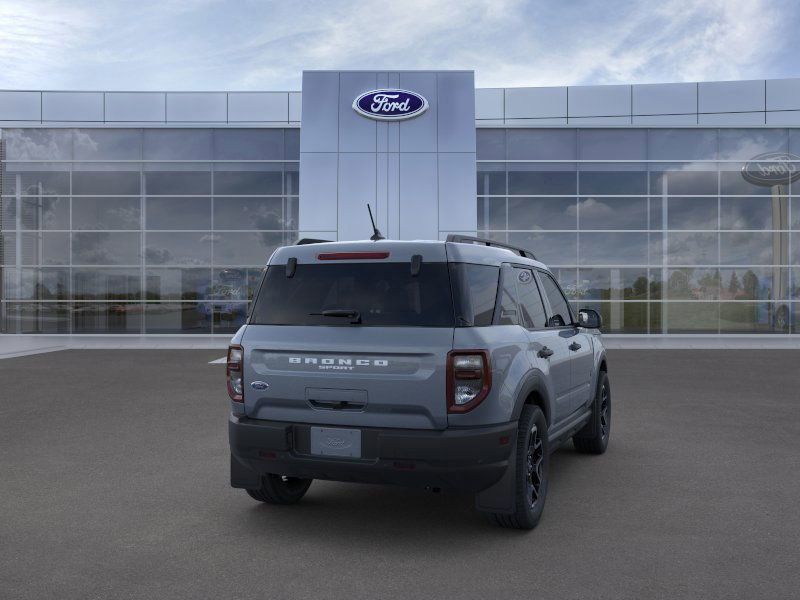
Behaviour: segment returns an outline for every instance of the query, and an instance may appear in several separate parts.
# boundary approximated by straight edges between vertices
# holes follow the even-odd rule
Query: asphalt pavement
[[[71,350],[0,360],[0,598],[150,599],[165,598],[451,598],[464,599],[571,598],[796,598],[800,592],[800,351],[792,350],[618,350],[608,352],[613,401],[612,440],[607,454],[597,457],[579,455],[569,446],[553,455],[548,502],[540,526],[530,533],[494,528],[473,509],[471,496],[376,486],[315,481],[302,504],[290,507],[263,506],[228,485],[227,404],[222,365],[206,364],[222,354],[212,350]]]

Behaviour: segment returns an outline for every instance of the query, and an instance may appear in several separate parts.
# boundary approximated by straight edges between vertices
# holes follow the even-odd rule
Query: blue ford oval
[[[387,121],[408,119],[422,114],[428,107],[428,102],[423,96],[406,90],[396,89],[383,89],[366,92],[357,97],[353,103],[353,109],[364,117]]]

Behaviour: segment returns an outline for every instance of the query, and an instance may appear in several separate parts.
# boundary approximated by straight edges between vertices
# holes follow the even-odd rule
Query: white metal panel
[[[765,107],[765,80],[750,80],[748,81],[704,82],[698,83],[698,101],[700,113],[744,112],[749,111],[763,111]]]
[[[301,114],[302,94],[299,92],[289,92],[289,122],[301,122]]]
[[[301,129],[301,152],[334,152],[338,151],[339,79],[339,72],[304,72],[302,102],[306,106],[302,107],[303,121]]]
[[[505,124],[505,121],[502,119],[481,119],[476,121],[476,127],[490,127],[501,126]]]
[[[437,122],[438,112],[437,89],[437,75],[433,72],[401,72],[399,79],[399,87],[419,94],[426,98],[429,104],[428,109],[422,114],[413,118],[398,122],[399,129],[400,152],[435,152],[437,148]]]
[[[505,122],[506,125],[533,127],[545,126],[562,125],[567,125],[567,117],[562,117],[560,118],[547,118],[525,119],[507,119]]]
[[[42,92],[42,120],[47,121],[63,121],[68,122],[81,121],[92,122],[90,121],[100,122],[104,121],[103,110],[103,94],[99,92]]]
[[[228,122],[287,122],[289,118],[289,104],[288,93],[284,92],[233,92],[228,94]]]
[[[787,79],[766,80],[766,110],[771,111],[794,110],[800,110],[800,78]]]
[[[309,153],[301,152],[300,173],[300,182],[301,198],[299,206],[299,229],[306,231],[328,231],[337,229],[337,211],[338,153]]]
[[[645,84],[632,86],[632,111],[634,115],[667,115],[697,113],[697,85],[693,83],[671,83],[669,84]]]
[[[197,123],[216,122],[227,122],[227,105],[226,94],[221,92],[169,92],[167,96],[167,120],[171,122],[193,122]]]
[[[436,148],[438,152],[475,152],[476,145],[475,116],[475,97],[474,72],[443,72],[437,73],[437,79],[436,108],[437,112],[436,127],[438,139]]]
[[[607,85],[605,86],[586,86],[570,87],[568,91],[568,115],[571,119],[575,117],[618,116],[631,114],[631,85]]]
[[[541,88],[507,88],[505,96],[505,119],[550,118],[567,117],[567,87],[543,87]]]
[[[739,113],[723,113],[701,114],[698,117],[700,125],[731,126],[753,126],[765,124],[765,112],[741,112]]]
[[[438,153],[438,175],[439,179],[438,200],[439,229],[476,231],[477,227],[477,202],[475,184],[475,178],[476,166],[474,153]]]
[[[359,240],[368,239],[372,233],[366,204],[371,204],[374,212],[376,208],[376,156],[375,152],[367,153],[343,153],[339,153],[338,180],[338,200],[337,207],[339,240]]]
[[[106,92],[105,97],[105,113],[106,121],[113,122],[164,122],[166,118],[166,95],[161,92]]]
[[[41,93],[33,91],[0,91],[0,121],[39,121],[41,118]]]
[[[400,239],[438,239],[438,218],[437,201],[438,189],[437,166],[437,153],[400,153],[399,195],[400,211],[399,234]]]
[[[604,117],[569,117],[569,125],[627,125],[631,124],[631,116],[606,116]]]
[[[697,114],[683,114],[681,115],[634,115],[632,118],[633,125],[650,126],[684,126],[697,124]]]
[[[365,92],[376,89],[377,81],[376,73],[370,72],[342,72],[339,76],[339,121],[338,148],[339,152],[376,152],[376,120],[364,117],[355,111],[352,107],[353,100]]]
[[[766,113],[766,125],[783,126],[800,126],[800,110],[793,111],[772,111]]]
[[[504,117],[504,88],[484,88],[475,90],[475,107],[476,119],[498,119],[502,120]]]

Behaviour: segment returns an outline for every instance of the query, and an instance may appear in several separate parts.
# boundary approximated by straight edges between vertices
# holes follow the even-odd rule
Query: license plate
[[[350,429],[319,427],[311,427],[310,438],[310,452],[315,455],[357,458],[361,458],[361,431],[357,429]]]

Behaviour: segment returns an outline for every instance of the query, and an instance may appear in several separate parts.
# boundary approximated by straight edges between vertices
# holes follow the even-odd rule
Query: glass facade
[[[477,138],[478,227],[481,235],[528,248],[553,269],[574,304],[599,310],[607,333],[665,334],[670,333],[800,333],[800,182],[787,175],[772,182],[756,184],[742,174],[748,162],[768,152],[783,155],[773,164],[794,173],[800,171],[800,162],[791,163],[800,152],[800,129],[663,129],[629,128],[621,129],[479,129]]]
[[[0,333],[210,333],[231,334],[242,323],[265,261],[274,248],[297,240],[299,199],[299,129],[295,128],[52,128],[4,129],[0,146]],[[477,132],[477,212],[479,235],[526,247],[551,267],[574,304],[599,310],[608,333],[662,334],[677,333],[800,333],[800,181],[781,180],[759,184],[742,175],[747,162],[768,152],[783,155],[781,167],[800,170],[800,163],[791,163],[800,153],[800,129],[671,128],[479,128]]]
[[[97,129],[2,129],[3,161],[0,165],[0,262],[2,266],[0,328],[1,333],[139,334],[144,333],[233,333],[242,324],[263,267],[274,248],[297,239],[299,129]]]

